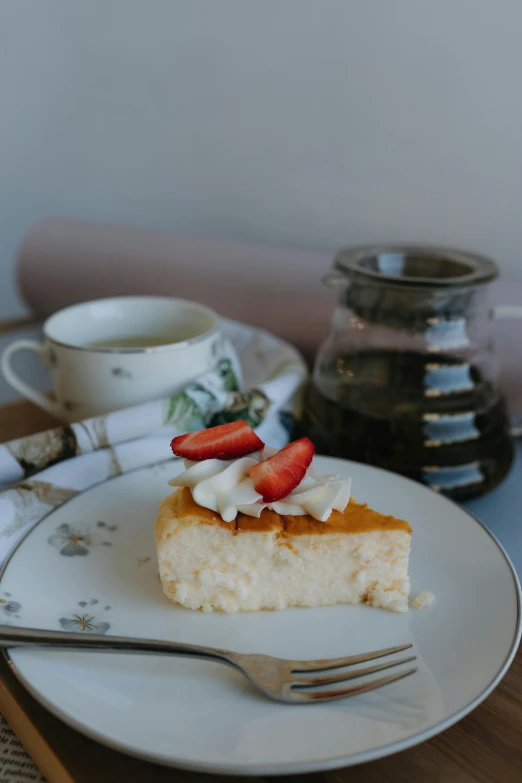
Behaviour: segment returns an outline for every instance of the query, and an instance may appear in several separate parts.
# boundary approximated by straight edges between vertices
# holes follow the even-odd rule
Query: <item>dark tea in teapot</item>
[[[508,473],[514,454],[504,402],[495,384],[496,374],[489,332],[489,315],[485,297],[485,284],[495,277],[496,267],[491,260],[469,254],[421,248],[363,248],[338,254],[332,280],[340,291],[340,302],[334,314],[332,330],[317,356],[312,382],[307,390],[301,428],[316,444],[318,452],[372,464],[413,478],[460,501],[483,493],[497,485]]]

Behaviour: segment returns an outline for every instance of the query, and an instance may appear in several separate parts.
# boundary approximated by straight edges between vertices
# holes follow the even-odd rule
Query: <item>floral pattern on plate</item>
[[[99,534],[91,532],[89,528],[84,529],[79,526],[74,526],[64,523],[59,526],[54,534],[48,538],[48,543],[58,549],[61,555],[68,556],[85,556],[89,554],[94,546],[112,546],[112,541],[103,540]],[[97,522],[97,527],[106,531],[113,532],[117,530],[117,526],[113,525],[107,525],[104,521]]]
[[[84,601],[77,602],[80,610],[69,613],[65,616],[59,617],[59,622],[61,627],[64,631],[89,633],[104,634],[110,629],[110,623],[100,618],[103,617],[105,612],[110,611],[111,606],[105,606],[104,609],[98,608],[92,610],[95,614],[91,614],[91,607],[100,605],[98,599],[92,599],[88,602]]]
[[[21,603],[12,599],[11,593],[5,591],[0,598],[0,625],[15,625],[12,621],[14,619],[20,619],[19,612],[21,608]]]

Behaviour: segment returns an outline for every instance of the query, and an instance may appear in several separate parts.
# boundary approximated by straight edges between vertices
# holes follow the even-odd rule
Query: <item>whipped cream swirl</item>
[[[281,500],[268,503],[263,502],[261,495],[256,491],[250,475],[250,467],[274,455],[277,450],[265,446],[263,450],[238,459],[230,460],[211,459],[195,462],[184,460],[185,471],[171,480],[169,485],[179,487],[188,487],[195,502],[204,507],[219,513],[224,522],[232,522],[239,513],[258,518],[265,507],[281,515],[301,515],[308,514],[319,521],[325,522],[334,510],[343,512],[350,498],[351,479],[342,479],[337,475],[318,475],[311,465],[299,485],[287,496]]]

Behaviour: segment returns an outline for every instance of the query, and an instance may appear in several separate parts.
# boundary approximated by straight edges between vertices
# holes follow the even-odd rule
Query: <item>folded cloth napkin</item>
[[[0,565],[30,528],[49,512],[80,492],[111,477],[173,457],[169,447],[170,440],[178,434],[241,419],[247,421],[264,441],[279,448],[288,443],[300,400],[300,392],[307,375],[305,362],[294,347],[265,331],[223,318],[224,349],[215,367],[173,396],[60,427],[0,445],[0,486],[16,485],[0,493]]]

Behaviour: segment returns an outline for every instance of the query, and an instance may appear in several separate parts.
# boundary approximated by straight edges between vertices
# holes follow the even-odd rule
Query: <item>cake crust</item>
[[[263,510],[259,518],[252,517],[239,513],[235,521],[228,523],[223,521],[219,514],[197,504],[193,499],[189,488],[183,487],[166,498],[161,504],[158,522],[163,517],[171,518],[174,514],[179,521],[197,521],[201,524],[221,526],[233,534],[253,532],[266,532],[275,531],[287,536],[316,535],[321,536],[338,533],[346,534],[401,530],[411,534],[411,527],[407,522],[390,515],[384,515],[369,508],[367,504],[360,504],[351,499],[343,512],[333,511],[327,522],[320,522],[308,515],[296,516],[282,516],[267,508]]]

